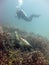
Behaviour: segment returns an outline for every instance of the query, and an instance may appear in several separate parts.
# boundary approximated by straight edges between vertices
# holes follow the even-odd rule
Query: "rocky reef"
[[[49,64],[48,60],[44,57],[43,53],[42,53],[39,51],[27,52],[21,52],[20,50],[16,50],[16,51],[11,50],[9,51],[3,52],[5,51],[0,51],[0,65],[49,65]]]
[[[13,28],[2,26],[0,26],[0,65],[49,65],[49,40],[39,35],[37,35],[33,33],[28,33],[28,32]]]

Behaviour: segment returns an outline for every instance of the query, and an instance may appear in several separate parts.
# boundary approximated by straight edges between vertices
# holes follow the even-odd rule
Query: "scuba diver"
[[[21,9],[17,8],[16,15],[15,17],[18,17],[18,19],[22,19],[29,22],[30,21],[32,21],[33,17],[39,17],[41,15],[33,15],[33,14],[28,17],[25,12]]]

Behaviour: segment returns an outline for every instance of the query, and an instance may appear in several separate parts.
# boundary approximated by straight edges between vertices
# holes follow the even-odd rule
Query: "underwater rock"
[[[49,63],[46,61],[44,56],[43,53],[42,53],[39,51],[34,51],[30,53],[28,53],[27,58],[22,61],[22,65],[48,65]]]
[[[0,52],[0,65],[49,65],[49,62],[48,61],[43,54],[44,53],[42,53],[39,51],[28,52],[26,53],[27,52],[22,52],[19,50],[14,50],[16,51],[11,50],[7,52],[1,51]]]

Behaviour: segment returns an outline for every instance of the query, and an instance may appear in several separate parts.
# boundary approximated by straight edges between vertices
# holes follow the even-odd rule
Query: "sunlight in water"
[[[21,8],[22,4],[23,4],[23,0],[18,0],[18,5],[16,5],[16,8]]]
[[[20,7],[23,3],[23,0],[18,0],[19,5]]]

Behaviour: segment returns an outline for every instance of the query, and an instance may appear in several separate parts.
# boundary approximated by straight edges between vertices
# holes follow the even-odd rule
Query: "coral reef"
[[[3,27],[0,26],[0,30],[1,28],[0,33],[0,65],[49,65],[49,41],[41,36],[37,35],[36,36],[33,32],[32,34],[22,31],[18,29],[15,29]],[[15,31],[19,33],[17,34],[15,34]],[[28,44],[30,45],[25,45]]]
[[[6,52],[4,51],[0,51],[0,65],[48,65],[48,63],[49,65],[48,60],[46,60],[43,54],[39,51],[28,52],[24,52],[24,53],[19,50],[14,51],[12,50],[10,51],[6,51]]]

